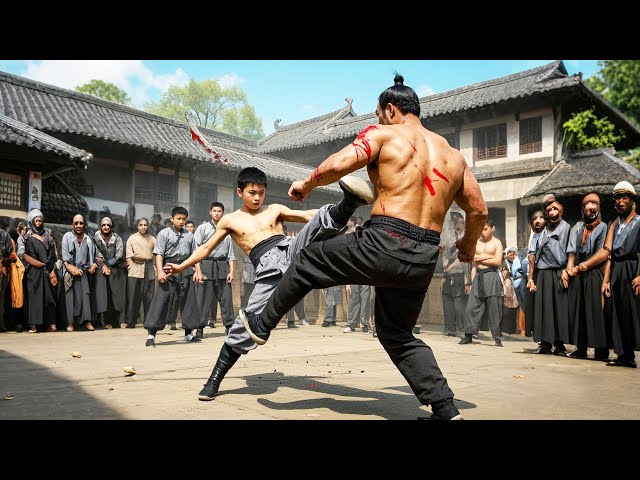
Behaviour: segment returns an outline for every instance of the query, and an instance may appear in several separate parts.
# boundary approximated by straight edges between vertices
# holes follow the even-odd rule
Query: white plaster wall
[[[554,140],[553,136],[554,128],[554,119],[551,107],[545,107],[545,108],[519,113],[519,118],[524,119],[542,116],[542,151],[524,155],[519,155],[519,123],[516,119],[516,113],[501,116],[464,125],[460,133],[460,150],[467,161],[468,166],[473,166],[473,130],[479,128],[502,123],[506,123],[507,133],[507,157],[487,160],[483,160],[476,162],[475,167],[500,165],[505,162],[538,157],[548,157],[553,156],[554,148]]]
[[[486,202],[491,202],[511,200],[516,199],[518,200],[540,180],[543,176],[533,176],[485,181],[479,183],[481,191]]]
[[[234,209],[234,197],[236,197],[235,188],[219,185],[217,187],[217,201],[221,202],[225,207],[225,213],[231,213]]]

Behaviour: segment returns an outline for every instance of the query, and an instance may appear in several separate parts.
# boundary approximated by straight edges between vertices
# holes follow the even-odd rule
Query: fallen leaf
[[[524,378],[524,376],[522,375],[513,375],[514,378]]]
[[[75,351],[71,353],[71,356],[76,358],[80,358],[81,357],[81,353],[76,351]]]
[[[13,399],[13,395],[9,393],[4,396],[4,400],[11,400]]]
[[[366,371],[362,370],[361,373],[364,373]]]
[[[115,389],[116,388],[112,385],[110,386],[109,387],[110,392],[111,391]]]
[[[133,367],[123,367],[123,371],[129,376],[136,374],[135,368]]]

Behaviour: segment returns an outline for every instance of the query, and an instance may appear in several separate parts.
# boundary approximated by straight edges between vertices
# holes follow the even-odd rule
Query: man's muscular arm
[[[307,197],[315,187],[332,184],[344,176],[365,166],[377,159],[384,141],[384,130],[375,125],[373,125],[364,129],[352,143],[329,157],[321,163],[307,179],[300,181],[293,182],[289,190],[289,197],[294,200],[300,201]]]
[[[476,243],[481,234],[488,217],[488,210],[477,181],[469,169],[463,156],[458,152],[459,157],[458,161],[464,164],[464,172],[462,182],[455,198],[456,203],[465,211],[466,216],[464,236],[456,242],[456,246],[459,250],[458,257],[462,262],[472,262],[475,255]]]

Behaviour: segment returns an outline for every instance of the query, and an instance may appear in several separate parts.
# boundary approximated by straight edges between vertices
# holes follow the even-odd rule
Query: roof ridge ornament
[[[534,79],[534,83],[540,83],[549,80],[564,78],[568,77],[563,64],[562,61],[558,61],[554,66],[543,72]]]
[[[274,128],[276,131],[280,129],[281,127],[280,122],[281,124],[281,119],[276,119],[273,124]]]

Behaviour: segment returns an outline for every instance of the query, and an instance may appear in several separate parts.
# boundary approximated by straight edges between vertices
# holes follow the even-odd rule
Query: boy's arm
[[[208,241],[195,249],[191,256],[180,264],[167,263],[164,267],[164,270],[168,275],[180,272],[191,266],[198,264],[203,260],[208,257],[211,253],[232,230],[227,219],[229,217],[223,217],[219,222],[215,233]],[[196,271],[199,271],[199,266],[196,266]]]
[[[285,221],[293,222],[298,223],[305,223],[309,222],[314,215],[319,211],[318,209],[306,210],[293,210],[283,205],[276,204],[280,211],[280,217]]]

